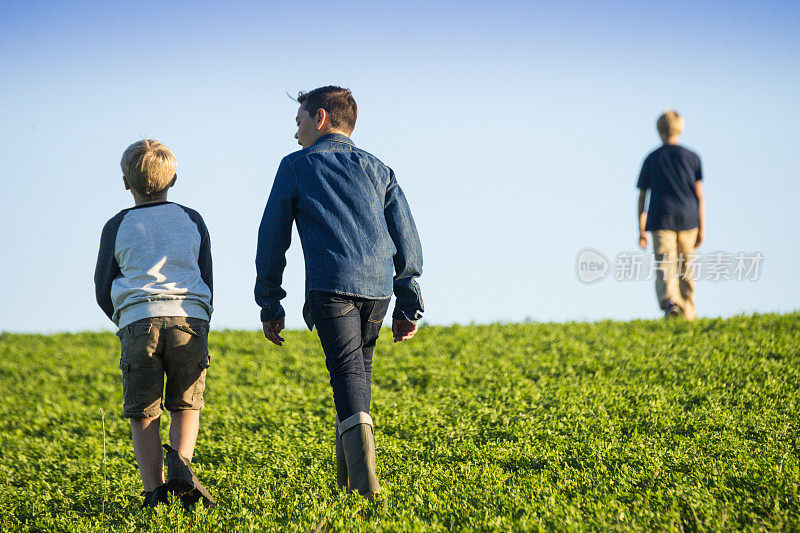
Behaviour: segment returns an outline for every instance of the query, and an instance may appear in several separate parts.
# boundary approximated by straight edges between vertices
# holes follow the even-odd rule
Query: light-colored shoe
[[[660,307],[664,312],[664,319],[667,320],[678,318],[683,315],[683,309],[677,304],[668,298],[660,303]]]
[[[665,312],[665,319],[669,320],[670,319],[675,319],[681,317],[683,313],[681,308],[677,305],[671,305]]]
[[[344,453],[349,481],[349,490],[357,490],[359,494],[370,500],[381,490],[376,473],[376,459],[374,439],[373,421],[368,413],[359,412],[339,423],[338,432],[340,436]]]

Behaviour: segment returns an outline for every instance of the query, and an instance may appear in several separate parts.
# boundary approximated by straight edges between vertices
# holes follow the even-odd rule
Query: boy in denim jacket
[[[143,508],[165,503],[170,492],[180,497],[186,508],[202,499],[206,507],[213,503],[211,496],[200,483],[190,466],[199,429],[199,411],[204,407],[203,396],[207,368],[211,365],[208,350],[209,323],[212,312],[212,266],[209,235],[202,217],[192,209],[167,201],[167,191],[176,181],[176,160],[169,148],[157,141],[145,139],[128,146],[121,159],[124,187],[132,193],[135,205],[120,212],[108,221],[103,229],[94,280],[97,302],[106,314],[119,328],[124,403],[122,416],[130,419],[133,445],[144,488]],[[168,472],[166,483],[159,426],[163,406],[171,412],[170,445],[165,444]]]
[[[286,252],[290,245],[292,225],[296,222],[304,253],[306,272],[305,304],[303,314],[309,329],[316,327],[325,356],[337,415],[335,441],[338,485],[372,500],[381,488],[377,477],[373,419],[370,414],[373,356],[381,325],[388,310],[392,293],[397,297],[391,323],[395,343],[413,338],[424,309],[418,278],[422,272],[422,248],[410,207],[392,169],[349,139],[357,119],[357,106],[349,89],[327,85],[299,95],[296,138],[303,149],[282,158],[259,228],[255,298],[261,309],[261,319],[265,337],[280,347],[284,341],[280,334],[285,324],[285,312],[279,301],[287,294],[281,287]]]

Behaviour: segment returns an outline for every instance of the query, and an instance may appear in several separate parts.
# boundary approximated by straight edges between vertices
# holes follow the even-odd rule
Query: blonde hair
[[[685,121],[684,117],[674,110],[672,109],[668,109],[658,118],[656,126],[660,137],[665,143],[670,138],[679,135],[683,132]]]
[[[176,165],[176,158],[169,148],[158,141],[151,139],[143,139],[130,145],[124,152],[120,163],[123,173],[133,191],[146,198],[150,198],[156,196],[167,188],[175,175]]]

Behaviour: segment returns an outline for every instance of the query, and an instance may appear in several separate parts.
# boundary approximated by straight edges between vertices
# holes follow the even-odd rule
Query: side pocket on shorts
[[[124,404],[129,404],[131,400],[131,393],[130,372],[131,362],[121,358],[120,360],[119,367],[122,372],[123,398]]]
[[[200,375],[195,383],[194,390],[192,394],[192,403],[201,402],[201,405],[204,405],[203,398],[207,373],[207,369],[211,367],[211,358],[210,354],[206,354],[206,356],[198,362],[200,370]]]

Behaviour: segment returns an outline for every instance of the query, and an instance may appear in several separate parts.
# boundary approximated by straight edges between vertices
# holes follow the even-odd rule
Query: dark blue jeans
[[[373,353],[381,325],[390,303],[390,299],[370,299],[318,291],[310,291],[307,301],[308,309],[319,336],[326,359],[326,365],[329,372],[336,410],[340,420],[344,420],[356,413],[363,412],[369,413],[371,398],[371,381]]]

